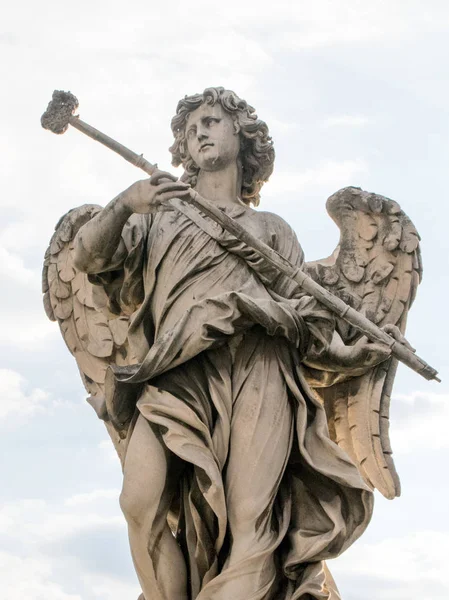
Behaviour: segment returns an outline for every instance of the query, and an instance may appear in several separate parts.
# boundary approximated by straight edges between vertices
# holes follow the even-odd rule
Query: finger
[[[158,185],[160,180],[163,179],[168,179],[172,181],[178,181],[178,178],[174,175],[168,172],[157,170],[150,178],[150,184],[153,185]]]
[[[404,336],[398,327],[392,324],[388,324],[384,326],[383,330],[390,335],[397,341],[402,344],[406,347],[412,352],[416,352],[416,349],[412,347],[412,346]]]
[[[404,336],[402,336],[401,340],[399,340],[405,347],[414,353],[416,353],[416,349],[412,346]]]
[[[396,325],[392,324],[386,324],[382,329],[394,337],[399,336],[403,335],[402,334],[400,330]]]
[[[156,190],[155,197],[158,198],[162,194],[169,191],[177,191],[177,190],[185,192],[190,190],[190,187],[183,183],[178,181],[176,182],[168,181],[170,182],[165,182],[158,185]]]
[[[174,187],[170,187],[162,189],[158,191],[154,198],[154,202],[159,203],[171,198],[182,197],[188,196],[190,190],[176,186]]]
[[[157,205],[156,212],[168,212],[173,211],[176,209],[169,204],[163,203],[161,203]]]
[[[174,198],[183,198],[187,196],[189,196],[190,192],[189,190],[169,190],[171,191],[167,191],[164,193],[158,194],[157,199],[159,203],[161,203],[165,202]]]

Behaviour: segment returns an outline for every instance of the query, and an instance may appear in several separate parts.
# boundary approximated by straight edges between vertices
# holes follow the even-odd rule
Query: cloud
[[[60,335],[56,324],[46,320],[43,314],[32,314],[38,311],[30,310],[30,314],[20,311],[8,314],[8,319],[2,319],[0,325],[0,345],[8,346],[12,346],[25,351],[34,351],[38,349],[42,351],[43,347],[42,345]]]
[[[82,583],[87,592],[81,596],[77,593],[64,592],[65,583],[55,583],[60,566],[53,558],[45,557],[23,557],[0,551],[0,573],[2,597],[8,600],[98,600],[119,600],[137,598],[140,592],[139,586],[135,583],[125,581],[111,575],[99,575],[83,572],[78,572],[75,578]]]
[[[112,575],[102,574],[96,574],[81,570],[79,564],[72,562],[69,567],[78,571],[59,583],[55,581],[61,576],[62,562],[54,557],[41,556],[37,557],[22,557],[10,552],[0,551],[0,575],[2,590],[2,597],[8,600],[121,600],[125,598],[137,598],[140,592],[139,584],[121,579]],[[85,588],[85,592],[81,595],[67,591],[67,581],[72,578],[78,582],[78,587]]]
[[[59,333],[57,324],[50,322],[45,315],[42,300],[40,268],[30,268],[20,254],[0,246],[0,280],[8,293],[2,296],[2,309],[0,315],[0,344],[8,348],[12,346],[28,352],[38,349],[42,350],[45,343],[56,338]],[[34,242],[30,239],[31,260],[35,260],[36,250]],[[18,244],[25,248],[27,242],[23,241]],[[42,257],[43,263],[43,252],[38,252]]]
[[[98,442],[98,448],[102,451],[103,455],[108,462],[113,462],[115,465],[119,459],[116,451],[112,442],[110,438]]]
[[[101,600],[115,600],[132,599],[137,598],[140,594],[140,587],[136,584],[132,584],[111,576],[108,577],[103,575],[100,576],[96,575],[91,574],[83,576],[83,580],[87,588],[91,589],[93,596]]]
[[[38,388],[31,388],[25,378],[21,376],[18,372],[8,369],[0,369],[0,396],[2,400],[0,403],[0,422],[5,421],[11,417],[29,417],[37,413],[45,412],[50,407],[50,399],[48,394],[44,391]]]
[[[24,221],[23,220],[7,223],[6,225],[0,232],[0,247],[3,247],[4,249],[13,253],[22,252],[22,251],[33,247],[40,242],[42,238],[42,234],[36,226],[36,223],[31,221]]]
[[[0,247],[0,279],[2,287],[2,304],[0,314],[0,353],[3,365],[15,368],[19,367],[15,359],[20,353],[23,357],[22,362],[28,361],[35,362],[36,352],[40,352],[39,359],[48,351],[52,343],[61,335],[57,324],[49,321],[45,314],[43,306],[40,277],[38,270],[25,266],[25,262],[22,258],[7,251]],[[5,373],[0,386],[5,395],[0,408],[0,419],[8,413],[25,414],[25,405],[34,413],[37,403],[31,403],[27,400],[22,402],[16,401],[13,407],[13,398],[23,397],[19,394],[18,374],[11,381],[11,376]],[[37,400],[36,396],[32,396],[30,401]],[[53,360],[49,355],[49,361]]]
[[[431,451],[438,451],[449,448],[449,438],[447,431],[449,420],[449,394],[439,394],[417,391],[408,395],[394,394],[393,403],[400,403],[399,412],[392,420],[392,431],[391,435],[395,453],[408,454],[422,450]]]
[[[126,523],[118,508],[118,490],[98,489],[70,497],[61,503],[48,502],[43,499],[25,499],[4,503],[0,508],[0,578],[2,582],[2,596],[11,600],[39,600],[43,598],[51,600],[120,600],[125,597],[137,597],[139,592],[131,567],[126,536]]]
[[[61,586],[53,581],[54,574],[53,561],[48,558],[42,557],[23,557],[17,556],[11,553],[0,551],[0,571],[1,589],[2,597],[8,600],[40,600],[45,598],[45,600],[82,600],[81,596],[77,594],[73,594],[64,592]]]
[[[39,276],[37,272],[25,267],[23,259],[19,256],[10,252],[5,248],[0,246],[0,277],[2,281],[6,281],[11,280],[18,283],[27,285],[32,284],[39,280]]]
[[[339,162],[331,160],[324,162],[316,167],[296,172],[277,172],[267,184],[265,184],[263,192],[268,198],[277,195],[281,196],[290,193],[300,194],[306,191],[327,189],[331,193],[341,187],[357,184],[357,177],[361,174],[367,173],[368,168],[364,160],[361,159],[347,160]]]
[[[84,406],[84,400],[80,403],[78,386],[74,398],[64,399],[67,395],[67,376],[60,371],[59,365],[53,374],[53,381],[48,382],[48,387],[57,390],[50,393],[45,389],[33,386],[31,382],[17,371],[12,369],[0,369],[0,424],[3,434],[15,432],[19,426],[23,431],[25,425],[34,417],[46,417],[40,423],[41,427],[47,416],[51,423],[53,418],[74,418],[74,413]],[[79,383],[74,373],[74,381],[79,387]],[[62,398],[57,394],[62,391]],[[28,424],[31,429],[33,424]],[[36,379],[40,376],[35,374]]]
[[[368,124],[373,120],[365,116],[359,115],[336,115],[338,116],[327,117],[322,123],[322,128],[343,127],[361,127]]]
[[[279,19],[283,15],[286,21],[278,41],[282,48],[293,50],[311,50],[340,45],[354,45],[363,46],[384,40],[412,39],[418,33],[444,31],[449,22],[449,7],[443,2],[432,3],[432,9],[422,11],[422,5],[412,0],[406,3],[399,0],[384,2],[361,3],[360,0],[346,0],[342,1],[326,0],[316,0],[312,2],[297,2],[290,8],[283,1],[284,10],[277,4]]]
[[[69,497],[61,504],[49,502],[41,498],[32,499],[19,499],[13,502],[4,503],[0,508],[0,530],[4,539],[13,539],[22,543],[24,549],[30,544],[40,546],[49,543],[54,544],[60,540],[82,532],[100,527],[125,528],[125,521],[118,510],[118,490],[94,490],[90,492]],[[96,498],[103,498],[100,506],[92,506]]]
[[[378,600],[407,600],[411,598],[432,598],[432,600],[446,600],[449,596],[449,583],[446,573],[447,556],[449,552],[449,533],[445,532],[421,530],[416,532],[412,532],[400,538],[389,538],[370,544],[359,542],[341,557],[330,563],[330,568],[342,584],[340,589],[344,593],[344,587],[348,581],[348,598],[359,598],[354,587],[354,575],[363,582],[365,592],[363,596]],[[369,582],[370,595],[366,596],[367,582]]]
[[[98,500],[111,499],[115,499],[119,498],[120,490],[113,488],[115,489],[109,489],[95,490],[91,492],[76,495],[69,498],[65,501],[65,506],[71,507],[93,503],[97,502]],[[112,447],[112,444],[109,440],[109,443]]]

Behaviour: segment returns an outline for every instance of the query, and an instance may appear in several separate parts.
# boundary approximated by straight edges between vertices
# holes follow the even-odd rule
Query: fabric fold
[[[370,520],[373,496],[348,456],[329,438],[325,410],[309,386],[302,362],[312,346],[316,355],[329,344],[336,324],[333,316],[286,279],[265,268],[249,250],[231,238],[217,242],[179,212],[157,214],[151,223],[143,219],[124,231],[126,254],[123,265],[111,265],[111,271],[96,277],[96,283],[116,289],[116,300],[126,310],[136,306],[129,331],[129,343],[138,362],[128,367],[115,367],[108,372],[107,407],[115,408],[122,398],[135,403],[140,414],[160,432],[164,445],[184,462],[184,470],[170,508],[190,575],[189,598],[197,600],[339,600],[338,592],[323,562],[338,555],[359,537]],[[301,266],[304,256],[292,229],[277,216],[248,210],[235,217],[294,264]]]

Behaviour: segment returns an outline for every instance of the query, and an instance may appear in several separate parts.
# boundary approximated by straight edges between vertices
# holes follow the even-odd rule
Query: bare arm
[[[75,267],[86,273],[98,273],[121,263],[126,251],[121,236],[124,225],[133,213],[147,214],[158,210],[165,201],[175,197],[182,197],[189,193],[189,186],[167,172],[156,171],[150,179],[139,181],[133,184],[115,198],[97,215],[80,229],[75,239],[74,254]]]

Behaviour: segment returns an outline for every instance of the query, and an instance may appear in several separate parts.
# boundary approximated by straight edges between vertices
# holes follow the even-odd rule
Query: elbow
[[[88,274],[92,274],[98,272],[94,266],[94,262],[87,257],[81,253],[74,252],[73,262],[75,269],[81,272]]]
[[[100,260],[91,258],[81,254],[74,256],[74,261],[73,259],[75,269],[82,272],[86,274],[97,274],[103,272],[105,269],[105,261]]]
[[[72,257],[74,266],[77,270],[87,274],[93,274],[101,272],[104,268],[104,261],[94,256],[85,249],[82,241],[82,237],[78,234],[75,239]]]

